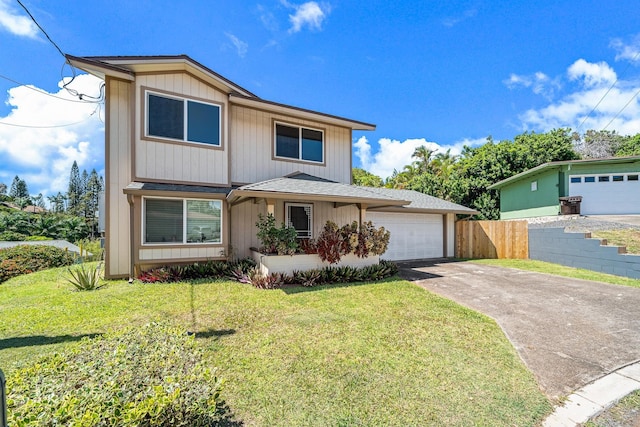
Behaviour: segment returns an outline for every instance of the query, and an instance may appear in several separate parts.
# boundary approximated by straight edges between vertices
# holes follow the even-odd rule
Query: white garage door
[[[376,227],[384,226],[391,234],[388,250],[380,258],[388,260],[406,260],[443,257],[443,215],[433,214],[393,213],[367,211],[367,220],[372,221]]]
[[[640,213],[640,181],[638,181],[638,173],[620,173],[622,174],[600,175],[570,176],[569,183],[569,192],[570,196],[582,196],[581,209],[581,215],[614,214],[636,214]]]

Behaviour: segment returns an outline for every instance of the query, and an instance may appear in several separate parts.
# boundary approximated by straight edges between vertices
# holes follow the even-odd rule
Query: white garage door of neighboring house
[[[372,221],[376,227],[384,226],[391,234],[388,250],[380,258],[393,261],[430,258],[438,258],[443,257],[443,215],[433,214],[395,213],[367,211],[367,220]]]
[[[624,173],[622,174],[600,175],[570,176],[569,181],[569,196],[582,196],[581,209],[581,215],[614,214],[640,214],[640,181],[638,181],[638,173]]]

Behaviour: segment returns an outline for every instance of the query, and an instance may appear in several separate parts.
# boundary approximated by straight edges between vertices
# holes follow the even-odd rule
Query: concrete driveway
[[[526,364],[536,377],[541,388],[550,398],[557,399],[621,367],[640,359],[640,289],[491,266],[485,266],[468,262],[438,261],[399,263],[400,275],[426,289],[491,317],[499,324]]]

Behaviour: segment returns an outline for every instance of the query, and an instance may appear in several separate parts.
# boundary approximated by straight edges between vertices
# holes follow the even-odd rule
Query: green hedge
[[[132,327],[91,339],[85,338],[65,353],[47,356],[18,371],[7,379],[9,425],[14,426],[203,426],[216,425],[223,415],[219,396],[223,382],[215,376],[215,369],[209,369],[203,362],[202,353],[194,338],[183,329],[166,324],[153,323],[142,327]]]
[[[72,265],[75,259],[74,255],[63,249],[52,246],[42,245],[22,245],[0,250],[0,283],[16,276],[50,268]]]

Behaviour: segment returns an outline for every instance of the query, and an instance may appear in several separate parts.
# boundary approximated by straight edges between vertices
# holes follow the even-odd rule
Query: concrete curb
[[[640,388],[640,360],[600,378],[571,394],[563,406],[557,408],[543,423],[543,427],[573,427],[586,422],[591,418],[608,408],[627,395]]]

